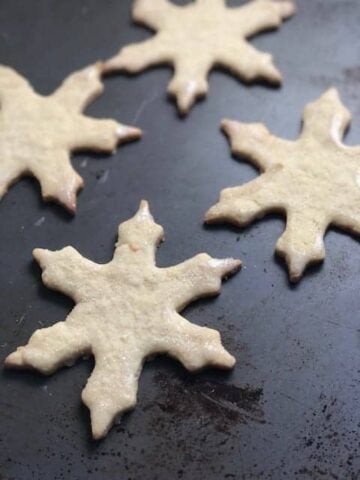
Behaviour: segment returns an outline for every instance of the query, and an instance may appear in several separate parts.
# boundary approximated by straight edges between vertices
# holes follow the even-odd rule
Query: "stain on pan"
[[[247,424],[248,422],[265,423],[264,414],[260,403],[263,392],[261,388],[241,387],[199,377],[194,377],[188,374],[170,378],[162,373],[158,373],[155,377],[156,384],[161,388],[155,403],[149,405],[148,408],[154,408],[169,417],[168,421],[176,423],[179,419],[196,417],[211,421],[218,432],[228,433],[236,424]]]

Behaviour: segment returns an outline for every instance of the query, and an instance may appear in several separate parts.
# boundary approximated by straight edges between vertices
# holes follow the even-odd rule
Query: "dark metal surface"
[[[254,169],[231,158],[227,142],[218,129],[222,116],[248,121],[263,121],[275,134],[292,139],[298,134],[303,106],[320,95],[329,86],[336,85],[355,118],[347,142],[360,144],[360,51],[359,42],[360,4],[358,0],[298,0],[299,13],[278,32],[259,36],[252,42],[261,49],[272,52],[285,77],[284,88],[276,90],[261,86],[245,87],[226,73],[212,73],[209,99],[196,107],[185,121],[177,118],[173,105],[166,100],[165,89],[171,72],[165,68],[150,71],[138,77],[114,76],[106,80],[106,94],[87,110],[95,116],[110,116],[145,129],[144,140],[122,148],[112,157],[77,155],[73,161],[87,185],[79,197],[77,216],[73,219],[55,205],[41,203],[37,181],[23,180],[0,202],[0,361],[17,346],[25,343],[35,329],[64,319],[71,307],[71,301],[42,287],[39,268],[30,260],[33,247],[59,248],[72,244],[84,255],[102,263],[111,257],[118,223],[133,215],[141,198],[149,199],[155,218],[165,227],[166,241],[158,251],[158,264],[170,266],[203,250],[215,256],[239,256],[245,264],[244,270],[225,285],[221,297],[198,303],[184,313],[191,321],[220,329],[228,349],[237,356],[238,364],[231,375],[210,371],[191,379],[177,363],[161,358],[147,364],[141,378],[138,406],[100,443],[91,442],[88,411],[81,405],[80,394],[93,365],[85,360],[48,378],[29,372],[0,374],[0,480],[108,480],[333,479],[360,479],[359,443],[360,403],[360,252],[357,240],[332,230],[326,237],[327,257],[324,266],[312,270],[296,288],[289,286],[285,269],[273,256],[274,245],[284,226],[281,217],[271,217],[242,232],[227,227],[203,228],[203,213],[214,203],[221,188],[241,183],[255,176]],[[20,70],[40,92],[50,93],[71,71],[115,53],[121,44],[146,38],[148,32],[131,25],[129,15],[130,0],[0,0],[0,61]]]

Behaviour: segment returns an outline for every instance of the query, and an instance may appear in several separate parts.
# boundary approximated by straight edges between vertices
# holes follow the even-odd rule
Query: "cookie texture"
[[[136,73],[148,67],[160,64],[169,64],[174,67],[175,75],[168,88],[168,92],[177,99],[178,108],[181,114],[186,114],[197,99],[206,95],[208,88],[207,76],[213,67],[226,68],[243,81],[250,82],[261,79],[277,84],[281,83],[282,76],[273,63],[271,55],[257,51],[246,39],[261,31],[278,28],[284,20],[295,13],[294,3],[289,0],[254,0],[243,6],[236,8],[227,8],[225,0],[197,0],[185,6],[178,6],[167,0],[134,0],[133,17],[136,22],[144,25],[157,32],[154,37],[146,41],[125,47],[115,56],[105,63],[105,69],[109,71],[120,70]]]
[[[27,81],[13,69],[5,66],[0,67],[0,199],[4,196],[10,186],[20,178],[27,175],[36,177],[40,182],[43,199],[47,201],[56,201],[72,213],[76,211],[76,194],[83,185],[83,180],[72,167],[69,156],[70,152],[76,150],[88,150],[112,152],[119,143],[139,138],[142,134],[139,129],[128,127],[109,119],[101,120],[85,116],[81,112],[104,90],[100,78],[103,67],[98,63],[70,75],[51,96],[42,96],[36,93]]]
[[[316,101],[306,106],[303,117],[303,131],[297,141],[288,141],[273,136],[263,124],[244,124],[228,120],[223,120],[222,127],[230,139],[233,153],[250,161],[264,173],[251,182],[239,187],[225,189],[221,192],[220,201],[207,212],[205,220],[209,223],[228,222],[243,227],[270,212],[281,212],[286,214],[287,222],[285,232],[277,242],[276,251],[286,259],[292,281],[298,281],[309,264],[322,261],[325,257],[324,236],[327,228],[331,225],[358,235],[360,230],[360,147],[347,147],[342,142],[344,134],[351,121],[351,115],[341,102],[337,90],[331,88]]]
[[[70,246],[58,252],[36,249],[33,254],[43,270],[43,281],[49,287],[60,291],[74,299],[76,305],[66,320],[51,327],[37,330],[25,347],[21,347],[7,357],[5,364],[11,368],[34,368],[45,374],[51,374],[62,366],[85,354],[93,354],[95,358],[95,368],[82,394],[82,399],[91,411],[93,438],[98,439],[105,436],[117,415],[134,407],[136,401],[138,382],[144,360],[149,356],[160,353],[167,354],[177,359],[191,372],[210,366],[228,369],[234,366],[235,360],[222,346],[219,332],[191,324],[178,313],[187,305],[198,298],[220,293],[221,278],[238,270],[242,262],[233,259],[217,260],[205,254],[201,254],[179,265],[168,268],[158,268],[155,264],[155,248],[163,238],[163,228],[155,223],[149,211],[147,202],[143,201],[138,212],[133,218],[119,226],[119,238],[113,260],[109,264],[99,265],[84,258]]]

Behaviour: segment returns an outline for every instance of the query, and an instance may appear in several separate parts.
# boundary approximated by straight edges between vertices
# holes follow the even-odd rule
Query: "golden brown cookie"
[[[243,6],[236,8],[227,8],[225,0],[197,0],[185,6],[178,6],[167,0],[135,0],[133,10],[133,19],[158,33],[152,38],[143,42],[125,47],[115,56],[105,63],[106,71],[124,70],[132,73],[136,73],[148,67],[160,64],[171,64],[175,70],[175,75],[168,88],[169,93],[176,97],[179,111],[183,114],[187,113],[198,97],[205,96],[208,91],[207,77],[213,67],[225,68],[241,79],[247,82],[263,79],[275,84],[281,83],[282,78],[280,73],[274,66],[271,55],[260,52],[250,45],[247,39],[262,31],[277,28],[281,25],[282,21],[295,13],[295,6],[291,0],[254,0]]]
[[[287,220],[286,230],[277,243],[276,251],[287,260],[291,281],[298,281],[309,264],[319,262],[325,258],[325,251],[323,239],[328,226],[332,225],[355,234],[360,234],[360,147],[347,147],[342,142],[343,135],[351,121],[351,115],[341,102],[337,90],[331,89],[316,101],[306,106],[303,119],[303,132],[297,141],[289,141],[274,137],[263,124],[244,124],[228,120],[223,120],[222,127],[230,139],[233,153],[248,160],[260,169],[262,175],[253,181],[243,186],[225,189],[221,192],[220,201],[207,212],[206,219],[207,223],[229,222],[243,227],[270,212],[280,212],[286,214]]]
[[[88,149],[97,151],[112,152],[119,143],[134,140],[141,136],[141,130],[120,124],[113,120],[101,120],[85,116],[81,112],[104,90],[100,79],[103,64],[98,63],[70,75],[52,95],[46,97],[37,94],[26,80],[12,68],[0,66],[0,197],[4,196],[10,186],[23,176],[30,175],[39,179],[44,200],[56,201],[74,214],[76,207],[76,194],[83,185],[83,180],[72,167],[69,157],[71,151]]]
[[[216,260],[205,254],[201,254],[176,266],[168,268],[158,268],[155,264],[155,248],[163,238],[163,228],[155,223],[149,211],[147,202],[143,201],[137,214],[131,219],[119,226],[119,238],[113,260],[108,264],[100,265],[84,258],[74,248],[68,247],[58,252],[36,249],[33,254],[43,269],[43,281],[49,287],[60,291],[74,299],[76,306],[64,322],[60,322],[51,327],[38,330],[32,336],[27,346],[21,347],[7,357],[5,364],[11,368],[34,368],[45,374],[50,374],[84,354],[93,354],[96,362],[95,368],[82,394],[83,401],[90,408],[93,435],[96,439],[105,436],[117,415],[134,407],[136,401],[138,382],[144,359],[158,353],[167,354],[179,360],[191,372],[210,366],[229,369],[234,366],[235,360],[222,346],[218,331],[191,324],[178,313],[190,303],[201,297],[218,294],[221,286],[221,278],[236,272],[242,263],[235,259]]]

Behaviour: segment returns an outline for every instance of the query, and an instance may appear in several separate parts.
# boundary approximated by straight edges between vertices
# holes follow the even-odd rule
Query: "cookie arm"
[[[163,24],[169,14],[174,13],[177,7],[169,2],[168,0],[135,0],[132,12],[134,21],[140,23],[149,27],[154,30],[158,30]]]
[[[93,277],[98,275],[102,265],[98,265],[83,257],[72,247],[67,247],[58,251],[51,251],[43,249],[34,249],[33,256],[39,264],[43,271],[42,275],[42,279],[45,285],[50,288],[61,292],[77,301],[81,301],[80,294],[86,287],[87,282]]]
[[[82,112],[85,108],[103,92],[104,86],[100,79],[103,71],[103,65],[98,63],[73,73],[65,79],[61,86],[55,92],[52,97],[55,99],[68,109],[72,111]]]
[[[272,55],[258,51],[251,44],[244,42],[236,42],[231,41],[227,44],[223,45],[215,55],[215,61],[216,65],[226,68],[239,78],[245,82],[251,82],[260,79],[266,80],[274,85],[278,85],[282,83],[282,76],[280,72],[274,65]]]
[[[168,63],[172,63],[172,59],[171,50],[167,44],[163,42],[159,34],[146,41],[126,46],[121,49],[118,54],[106,61],[104,65],[104,72],[110,72],[120,70],[124,70],[130,73],[137,73],[149,67],[160,64]]]
[[[231,14],[235,21],[235,18],[247,37],[254,35],[259,32],[270,29],[279,28],[284,20],[292,16],[296,10],[295,4],[289,0],[253,0],[253,1],[231,12]]]
[[[131,409],[135,406],[137,398],[138,382],[143,362],[143,358],[139,357],[137,350],[129,351],[130,346],[127,344],[127,351],[116,353],[116,344],[112,350],[108,345],[112,343],[110,338],[109,342],[105,345],[93,348],[93,353],[95,357],[95,366],[93,371],[82,394],[82,400],[89,409],[91,416],[92,434],[94,439],[100,439],[106,436],[114,421],[117,416]]]
[[[221,193],[219,202],[209,209],[205,216],[205,222],[211,224],[228,222],[238,226],[243,227],[251,223],[258,218],[262,218],[265,214],[276,211],[284,211],[285,207],[282,200],[282,194],[278,192],[276,182],[272,182],[272,176],[276,175],[277,170],[275,167],[274,171],[269,172],[242,186],[224,189]]]
[[[180,361],[188,371],[196,371],[204,368],[210,366],[227,369],[232,368],[235,363],[235,358],[226,351],[221,342],[221,338],[218,331],[204,327],[197,326],[192,324],[176,312],[172,312],[164,321],[167,328],[163,329],[158,337],[158,343],[153,350],[164,352]]]
[[[50,375],[64,365],[75,360],[89,351],[90,347],[89,343],[83,331],[72,327],[68,325],[68,322],[60,322],[48,328],[40,329],[34,332],[27,345],[23,347],[20,347],[6,358],[5,365],[7,368],[18,369],[30,368],[35,369],[46,375]],[[75,308],[68,318],[75,315],[76,310]]]
[[[351,113],[346,109],[341,100],[338,92],[335,88],[331,88],[326,92],[316,101],[307,105],[305,108],[303,118],[303,131],[301,137],[303,139],[311,139],[320,142],[328,142],[337,144],[338,146],[342,146],[342,139],[351,121]]]
[[[288,211],[287,218],[286,228],[283,234],[279,239],[276,245],[276,250],[278,254],[284,258],[288,266],[290,279],[293,283],[299,281],[307,266],[322,261],[325,257],[324,236],[330,221],[320,212],[314,210],[308,213],[299,211]]]
[[[140,129],[123,125],[111,119],[94,119],[82,116],[79,116],[73,138],[70,146],[72,150],[83,150],[90,149],[96,151],[108,152],[110,153],[115,151],[117,145],[135,140],[140,138],[142,134]]]
[[[76,199],[78,191],[82,188],[83,184],[82,179],[72,166],[69,158],[69,154],[65,151],[59,151],[52,153],[51,157],[47,157],[37,162],[32,162],[31,165],[30,173],[37,178],[41,186],[42,196],[45,201],[54,201],[62,205],[71,213],[75,213],[76,209]]]
[[[120,224],[118,231],[118,240],[115,251],[114,260],[121,262],[125,259],[130,262],[148,262],[155,265],[155,254],[157,246],[164,239],[164,230],[160,225],[156,224],[150,212],[148,201],[142,200],[140,204],[139,209],[135,216],[129,220]],[[131,258],[128,258],[130,254]]]
[[[167,295],[169,299],[179,312],[190,303],[199,298],[212,295],[217,295],[220,291],[222,277],[233,274],[239,270],[241,266],[241,261],[233,259],[214,259],[206,254],[199,254],[193,258],[173,267],[168,268],[163,270],[165,288],[167,288]]]
[[[293,142],[283,140],[277,137],[273,136],[263,124],[246,124],[226,119],[222,121],[221,126],[223,131],[229,139],[231,147],[232,153],[237,156],[244,158],[249,161],[258,168],[261,172],[265,171],[276,164],[285,164],[291,154]]]
[[[9,67],[0,65],[0,101],[3,105],[7,100],[11,101],[11,97],[15,96],[18,97],[20,90],[25,93],[35,94],[31,86],[28,81],[17,72],[13,69]]]
[[[187,114],[197,99],[204,97],[207,93],[209,88],[208,83],[208,74],[214,63],[213,55],[204,53],[204,56],[195,59],[192,55],[187,57],[180,55],[174,59],[174,65],[175,73],[168,87],[168,94],[176,98],[179,113],[183,115]]]

